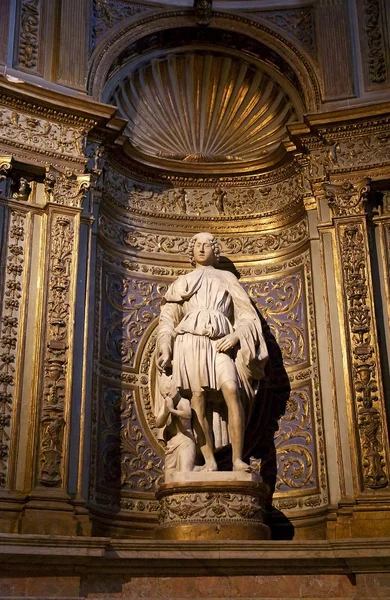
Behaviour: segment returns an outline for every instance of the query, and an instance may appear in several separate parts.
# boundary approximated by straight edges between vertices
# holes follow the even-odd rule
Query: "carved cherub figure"
[[[192,471],[194,467],[196,451],[196,446],[191,423],[192,413],[189,400],[180,396],[178,389],[171,377],[162,374],[160,377],[159,386],[160,392],[164,400],[164,403],[157,417],[156,422],[157,428],[164,428],[163,437],[166,442],[165,461],[165,474],[177,472],[185,472]]]

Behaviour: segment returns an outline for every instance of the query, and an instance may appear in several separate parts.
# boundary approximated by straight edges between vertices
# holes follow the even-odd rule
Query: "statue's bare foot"
[[[196,466],[194,469],[194,471],[200,472],[199,471],[211,472],[218,471],[217,463],[214,461],[206,461],[206,463],[202,466]]]
[[[251,472],[251,467],[240,459],[236,459],[234,462],[233,467],[233,471],[240,471]]]

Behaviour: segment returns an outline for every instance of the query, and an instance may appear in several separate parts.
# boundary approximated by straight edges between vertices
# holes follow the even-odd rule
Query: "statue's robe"
[[[192,391],[218,392],[226,377],[231,378],[231,368],[226,370],[217,355],[216,342],[226,335],[235,332],[239,339],[239,343],[231,353],[227,353],[223,358],[231,362],[242,397],[246,420],[250,417],[252,400],[257,390],[257,384],[264,376],[264,369],[268,356],[259,317],[248,296],[232,273],[208,266],[194,269],[191,273],[179,277],[168,289],[162,306],[157,339],[157,353],[164,344],[170,348],[172,359],[172,376],[181,393],[191,396]],[[212,417],[216,449],[227,441],[214,413]],[[221,414],[225,411],[217,409],[213,411]]]

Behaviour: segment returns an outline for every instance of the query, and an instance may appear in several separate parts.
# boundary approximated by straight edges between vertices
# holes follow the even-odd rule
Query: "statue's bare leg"
[[[199,446],[205,461],[204,471],[218,471],[217,464],[214,457],[212,441],[211,440],[210,426],[206,416],[205,401],[205,392],[193,392],[191,400],[191,406],[194,412],[193,426],[196,433]]]
[[[232,447],[232,455],[233,471],[250,471],[250,466],[243,462],[242,458],[244,433],[244,416],[239,394],[237,383],[232,380],[222,383],[221,390],[228,409],[228,423],[229,435]]]

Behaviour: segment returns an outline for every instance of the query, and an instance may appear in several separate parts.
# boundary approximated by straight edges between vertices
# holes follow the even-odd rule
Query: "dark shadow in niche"
[[[267,499],[265,509],[265,523],[270,527],[272,540],[291,540],[294,536],[294,526],[284,514],[272,505],[272,500],[275,489],[277,476],[277,464],[274,437],[278,427],[278,421],[285,413],[291,389],[288,375],[285,369],[281,350],[268,324],[253,301],[251,301],[260,319],[269,357],[265,377],[260,383],[259,389],[255,397],[249,423],[247,423],[244,446],[244,460],[248,461],[252,456],[256,459],[261,459],[260,473],[264,482],[270,487],[270,493]],[[216,453],[217,462],[220,469],[231,470],[232,466],[231,455],[231,447],[226,447]],[[222,256],[218,268],[231,271],[239,279],[240,275],[232,261]]]

